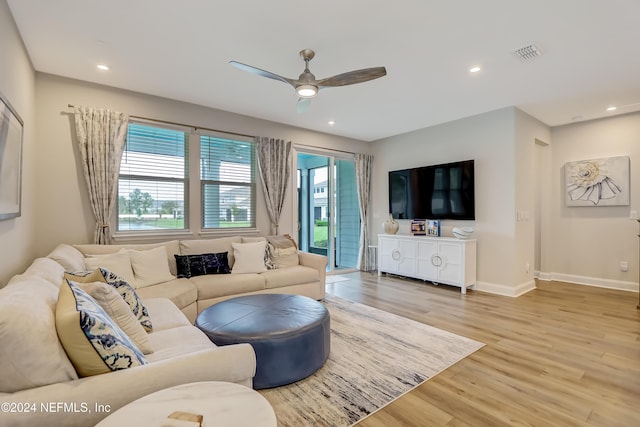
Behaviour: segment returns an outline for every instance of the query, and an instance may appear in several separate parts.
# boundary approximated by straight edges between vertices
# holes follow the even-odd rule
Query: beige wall
[[[528,240],[516,243],[515,214],[517,188],[514,177],[520,167],[516,168],[516,108],[507,108],[380,140],[374,143],[373,219],[372,230],[373,235],[380,233],[380,225],[388,213],[388,172],[392,170],[471,159],[475,159],[476,221],[442,221],[445,233],[450,234],[451,227],[468,225],[476,227],[474,237],[478,239],[477,276],[479,289],[513,296],[521,292],[519,288],[524,279],[515,273],[516,258],[520,256],[521,247],[527,248],[534,243]],[[400,233],[409,233],[409,221],[401,221]],[[518,113],[520,122],[524,122],[523,113]],[[530,183],[528,178],[522,185]],[[529,239],[528,233],[522,237]]]
[[[333,149],[368,152],[370,146],[364,142],[316,132],[186,103],[45,74],[36,73],[38,159],[35,164],[40,172],[38,184],[38,240],[35,247],[38,254],[45,254],[60,242],[75,243],[89,242],[93,237],[94,218],[87,200],[85,183],[79,164],[79,154],[75,145],[73,125],[68,104],[107,108],[134,115],[245,134],[266,136],[290,140],[294,143]],[[257,225],[261,234],[270,234],[270,221],[266,212],[262,189],[258,187],[257,202]],[[296,227],[291,200],[285,207],[279,232],[292,234]]]
[[[547,201],[549,208],[544,214],[543,224],[548,228],[547,241],[543,248],[541,260],[541,277],[549,279],[555,279],[632,290],[638,290],[638,223],[629,219],[631,210],[640,211],[640,170],[638,166],[640,158],[640,112],[614,117],[552,128],[551,137],[552,141],[551,182]],[[564,197],[564,164],[571,161],[610,157],[628,155],[631,161],[631,206],[609,207],[566,207]],[[630,271],[622,272],[619,268],[619,261],[628,261]]]
[[[22,184],[22,215],[18,218],[0,221],[0,286],[4,285],[12,275],[22,271],[30,262],[36,252],[33,246],[35,239],[36,194],[35,137],[34,88],[34,71],[5,0],[0,0],[0,91],[11,104],[24,121]]]

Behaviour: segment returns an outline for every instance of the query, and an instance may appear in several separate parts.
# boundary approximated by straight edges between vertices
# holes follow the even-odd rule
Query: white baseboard
[[[504,296],[513,297],[517,297],[522,295],[536,288],[534,279],[515,286],[485,282],[478,281],[475,287],[475,290]]]
[[[535,276],[540,280],[547,281],[558,281],[589,286],[599,287],[618,290],[637,292],[639,286],[637,282],[623,281],[583,276],[549,272],[536,272]]]

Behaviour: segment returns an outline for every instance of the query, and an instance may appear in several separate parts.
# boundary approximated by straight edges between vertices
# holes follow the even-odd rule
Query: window
[[[188,148],[189,134],[183,131],[136,123],[130,123],[128,127],[127,139],[121,162],[118,186],[118,216],[117,231],[183,229],[187,228],[188,208],[185,197],[188,192]]]
[[[200,139],[200,175],[202,206],[202,229],[230,228],[255,228],[255,191],[256,151],[254,142],[238,141],[203,135]]]
[[[129,122],[127,140],[121,163],[118,192],[117,232],[154,233],[184,231],[195,232],[234,228],[255,228],[256,171],[257,167],[256,147],[254,141],[225,138],[229,134],[219,133],[206,135],[202,132],[191,128],[163,127],[153,123]]]

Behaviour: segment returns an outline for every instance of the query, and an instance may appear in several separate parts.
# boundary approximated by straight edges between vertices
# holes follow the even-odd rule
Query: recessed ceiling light
[[[336,122],[333,120],[331,120],[327,123],[331,126],[335,125]]]
[[[469,72],[474,73],[476,73],[480,71],[481,69],[482,68],[478,66],[474,66],[469,69]]]
[[[98,66],[97,64],[97,68],[100,70],[105,71],[109,70],[109,67],[108,66],[103,64],[99,64]]]
[[[607,108],[607,111],[614,111],[618,108],[615,106],[611,106]]]

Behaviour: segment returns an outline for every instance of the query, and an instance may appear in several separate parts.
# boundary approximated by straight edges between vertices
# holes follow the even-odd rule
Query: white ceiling
[[[399,0],[323,0],[220,1],[207,0],[7,0],[36,71],[44,72],[184,101],[310,129],[370,141],[513,105],[551,126],[640,110],[640,0]],[[318,79],[361,68],[386,66],[388,76],[362,84],[322,90],[306,113],[296,114],[296,94],[291,86],[242,71],[227,64],[232,59],[295,79],[305,67],[297,52],[304,48],[315,49],[316,56],[309,66]],[[520,60],[513,51],[534,42],[544,54],[530,61]],[[98,72],[97,63],[108,63],[110,71]],[[473,75],[467,70],[478,63],[483,71]],[[605,111],[609,105],[621,106],[613,113]]]

